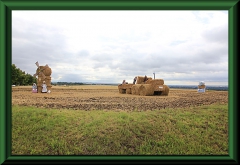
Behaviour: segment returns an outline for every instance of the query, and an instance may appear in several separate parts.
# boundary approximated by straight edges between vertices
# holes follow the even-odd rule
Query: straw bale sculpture
[[[124,94],[129,94],[145,96],[159,95],[164,96],[168,96],[169,92],[169,88],[168,86],[164,84],[164,80],[162,79],[152,79],[151,77],[141,76],[137,76],[137,78],[136,82],[133,83],[135,84],[122,84],[118,85],[119,93]]]
[[[39,66],[39,63],[38,62],[34,63],[36,64],[38,68],[37,67],[36,73],[32,76],[36,77],[37,75],[38,79],[37,84],[38,93],[41,93],[42,89],[42,85],[44,81],[45,81],[45,82],[47,86],[47,90],[50,91],[52,86],[51,83],[51,77],[50,77],[52,73],[52,71],[50,67],[46,64],[45,66]]]

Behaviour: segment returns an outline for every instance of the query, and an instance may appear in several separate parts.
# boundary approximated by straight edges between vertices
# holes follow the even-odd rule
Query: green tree
[[[17,85],[30,85],[34,83],[36,83],[36,78],[29,74],[27,73],[26,75],[25,71],[20,70],[22,69],[17,68],[15,64],[12,64],[12,84]]]

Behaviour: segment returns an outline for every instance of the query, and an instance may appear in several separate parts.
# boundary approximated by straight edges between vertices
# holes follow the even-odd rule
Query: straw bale
[[[46,66],[39,66],[39,68],[37,69],[37,72],[42,71],[45,76],[50,76],[52,72],[52,71],[50,67],[46,67]],[[39,68],[40,68],[40,69]]]
[[[41,86],[37,86],[37,92],[40,93],[41,93],[42,89],[42,87]]]
[[[207,87],[204,85],[198,85],[198,89],[203,89]]]
[[[150,84],[150,83],[152,80],[151,76],[150,79],[149,77],[145,83],[146,84]]]
[[[139,95],[139,87],[143,85],[141,84],[135,84],[137,85],[133,85],[131,89],[131,93],[134,95]]]
[[[131,93],[131,89],[134,84],[120,84],[119,86],[118,84],[119,93],[123,93],[121,94],[126,93],[132,94]]]
[[[152,79],[154,80],[147,81],[146,84],[150,84],[154,86],[159,85],[163,85],[164,84],[164,80],[162,79]]]
[[[120,93],[123,94],[127,93],[126,92],[126,89],[120,89]]]
[[[126,94],[131,94],[131,88],[127,88],[126,90]]]
[[[167,85],[163,85],[163,91],[161,95],[163,95],[168,96],[170,88],[169,90],[169,87]]]
[[[154,93],[154,89],[152,85],[150,84],[145,84],[139,87],[139,95],[144,96],[152,96]]]
[[[51,77],[50,76],[46,76],[45,79],[47,80],[51,80]]]
[[[164,91],[164,86],[162,85],[155,85],[154,87],[153,85],[154,91]]]
[[[122,84],[122,86],[121,84],[122,88],[127,89],[127,88],[131,88],[134,84]]]
[[[137,79],[136,84],[143,84],[144,82],[143,83],[144,79],[145,76],[137,76]],[[146,77],[151,80],[153,78],[150,77]]]
[[[122,95],[123,91],[122,88],[123,90],[122,85],[118,85],[119,94],[120,92]]]
[[[119,93],[123,94],[123,92],[122,88],[119,88]]]
[[[45,79],[45,83],[48,85],[51,85],[51,80],[49,80]]]

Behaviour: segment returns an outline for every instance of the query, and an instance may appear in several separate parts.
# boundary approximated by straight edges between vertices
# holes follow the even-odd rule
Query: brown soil
[[[190,106],[210,105],[216,103],[228,103],[228,91],[212,91],[208,90],[204,93],[198,93],[197,90],[181,89],[170,89],[168,96],[140,96],[128,94],[119,94],[117,86],[80,86],[76,87],[62,86],[61,87],[53,86],[50,93],[31,93],[31,87],[12,87],[12,104],[15,105],[33,106],[38,107],[52,108],[59,109],[63,108],[66,109],[87,110],[91,110],[95,109],[100,110],[128,110],[126,111],[136,110],[141,111],[168,108],[186,108]]]

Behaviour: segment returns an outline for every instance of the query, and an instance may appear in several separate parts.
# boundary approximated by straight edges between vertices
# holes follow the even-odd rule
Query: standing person
[[[37,93],[37,88],[36,83],[33,83],[32,89],[32,93]]]
[[[42,93],[47,93],[47,86],[45,82],[46,81],[43,81],[42,88]]]
[[[146,74],[144,78],[144,83],[148,80]]]
[[[136,76],[133,80],[133,84],[135,84],[137,79],[137,78]]]

